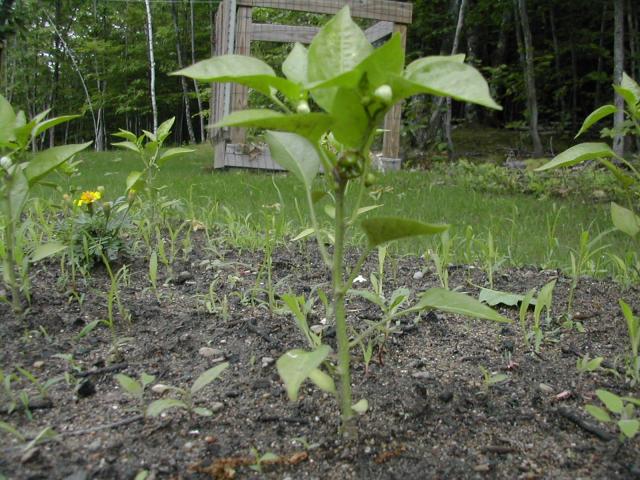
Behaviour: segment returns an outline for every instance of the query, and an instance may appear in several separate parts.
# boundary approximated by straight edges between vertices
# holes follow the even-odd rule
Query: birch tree
[[[614,0],[614,70],[613,74],[614,78],[614,85],[620,85],[624,68],[624,0]],[[622,134],[622,127],[624,120],[624,98],[616,92],[615,97],[615,105],[617,110],[614,116],[614,131],[616,132],[613,142],[613,148],[617,155],[624,155],[624,137]]]
[[[152,105],[153,125],[153,129],[154,135],[157,131],[158,125],[158,117],[155,87],[155,61],[153,45],[152,14],[150,4],[150,0],[145,0],[147,27],[148,50],[150,77],[150,92]]]

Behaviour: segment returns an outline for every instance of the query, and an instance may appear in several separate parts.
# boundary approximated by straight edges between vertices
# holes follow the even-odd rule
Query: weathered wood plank
[[[241,55],[250,55],[252,14],[252,9],[248,7],[238,7],[236,17],[236,32],[235,53]],[[248,105],[248,88],[241,85],[234,84],[232,88],[232,100],[230,112],[245,110]],[[245,142],[246,136],[246,128],[230,128],[230,134],[231,142],[241,144]]]
[[[227,144],[225,159],[225,167],[253,168],[280,171],[284,170],[281,166],[276,163],[271,157],[268,147],[252,146],[253,150],[248,152],[248,145]]]
[[[252,24],[251,31],[251,40],[288,43],[299,42],[308,45],[319,31],[318,27],[299,26],[270,24]]]
[[[394,30],[394,26],[393,22],[385,21],[381,21],[366,29],[364,33],[369,41],[369,42],[373,43],[383,38],[392,34]]]
[[[387,21],[404,24],[410,24],[412,19],[412,4],[389,0],[237,0],[238,6],[274,8],[279,9],[312,12],[316,13],[335,14],[346,4],[350,5],[352,17],[367,18]]]
[[[400,150],[400,139],[402,102],[399,102],[392,107],[385,117],[384,126],[385,132],[383,138],[383,156],[389,158],[399,158]],[[404,25],[394,25],[394,32],[399,32],[401,36],[403,48],[406,44],[407,27]]]

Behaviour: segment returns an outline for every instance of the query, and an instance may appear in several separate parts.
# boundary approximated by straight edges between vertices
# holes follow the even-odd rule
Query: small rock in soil
[[[261,359],[262,367],[263,368],[267,368],[271,366],[275,363],[275,359],[272,357],[264,357]]]
[[[177,284],[182,284],[189,280],[193,279],[193,275],[191,272],[187,271],[183,271],[181,272],[180,272],[175,280],[176,285]]]
[[[33,363],[33,368],[39,369],[43,367],[45,363],[41,360],[40,360]]]
[[[412,377],[418,379],[432,379],[434,375],[429,372],[421,371],[422,372],[417,372],[412,374]]]
[[[159,394],[163,394],[165,392],[170,389],[170,387],[166,385],[162,384],[156,384],[150,389],[154,392]]]
[[[67,477],[66,476],[64,480],[85,480],[88,478],[87,473],[83,470],[78,470]]]
[[[551,386],[544,383],[540,383],[539,385],[539,389],[541,392],[549,394],[549,393],[553,393],[554,390]]]
[[[224,355],[224,352],[221,350],[209,347],[203,347],[199,349],[199,354],[202,356],[209,358],[216,357],[220,357]]]
[[[415,280],[421,280],[424,276],[423,272],[419,271],[418,271],[414,273],[413,278]]]
[[[454,394],[452,391],[448,390],[447,391],[441,392],[438,396],[439,400],[445,403],[447,403],[453,399]]]
[[[88,379],[81,382],[77,390],[78,397],[85,398],[93,395],[97,392],[95,386],[91,380]]]
[[[213,402],[210,406],[210,410],[214,413],[220,412],[224,407],[224,404],[221,402]]]

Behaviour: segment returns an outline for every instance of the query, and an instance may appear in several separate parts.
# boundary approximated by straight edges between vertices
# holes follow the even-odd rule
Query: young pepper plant
[[[12,307],[15,313],[21,313],[24,307],[23,303],[26,287],[17,279],[16,270],[22,268],[22,279],[28,276],[28,264],[19,266],[15,258],[27,258],[31,262],[39,260],[63,250],[66,246],[55,243],[48,243],[37,246],[28,256],[24,252],[20,252],[17,240],[18,226],[31,190],[34,185],[41,183],[45,176],[71,158],[75,154],[88,147],[91,143],[65,145],[51,148],[30,155],[30,146],[34,139],[50,128],[78,117],[76,114],[46,119],[49,109],[36,115],[28,122],[23,111],[16,112],[4,97],[0,94],[0,214],[3,218],[4,241],[5,245],[3,263],[3,279],[10,292]]]
[[[312,351],[291,350],[278,359],[277,366],[291,400],[295,400],[302,382],[309,379],[322,389],[336,394],[339,400],[343,434],[354,433],[353,424],[354,412],[366,409],[365,399],[353,405],[350,374],[351,348],[358,347],[349,341],[345,304],[347,294],[370,252],[376,248],[393,240],[419,235],[443,233],[449,226],[393,217],[368,218],[358,223],[358,216],[368,209],[362,206],[366,191],[376,181],[372,172],[371,145],[385,114],[398,102],[413,95],[426,93],[476,103],[491,108],[500,108],[491,98],[487,84],[476,69],[463,63],[464,55],[421,58],[404,67],[405,54],[401,37],[397,33],[380,48],[374,49],[361,29],[353,22],[347,5],[320,30],[308,48],[296,43],[281,67],[286,78],[278,77],[271,67],[259,59],[238,55],[224,55],[205,60],[174,73],[206,82],[236,82],[266,95],[281,110],[262,109],[233,112],[215,126],[254,127],[267,129],[264,138],[270,149],[272,158],[289,171],[303,184],[312,226],[323,261],[331,272],[332,284],[333,318],[336,330],[338,391],[332,377],[320,368],[330,359],[331,347],[323,343]],[[439,289],[425,292],[410,311],[436,308],[499,321],[508,321],[491,309],[462,294]],[[367,245],[355,265],[349,268],[344,261],[344,249],[348,233],[357,222],[365,233]],[[333,232],[321,229],[316,215],[317,201],[325,192],[334,204],[327,207],[333,222]],[[314,191],[314,181],[321,168],[326,175],[326,192]],[[356,188],[355,201],[348,205],[344,198],[349,188]],[[311,110],[310,99],[320,108]],[[334,244],[332,253],[326,246],[327,242]]]

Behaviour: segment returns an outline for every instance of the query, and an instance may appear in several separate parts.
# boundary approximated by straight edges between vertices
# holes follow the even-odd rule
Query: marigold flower
[[[85,204],[89,205],[102,198],[102,193],[99,191],[86,191],[81,194],[80,199],[76,203],[77,206],[81,206]]]

